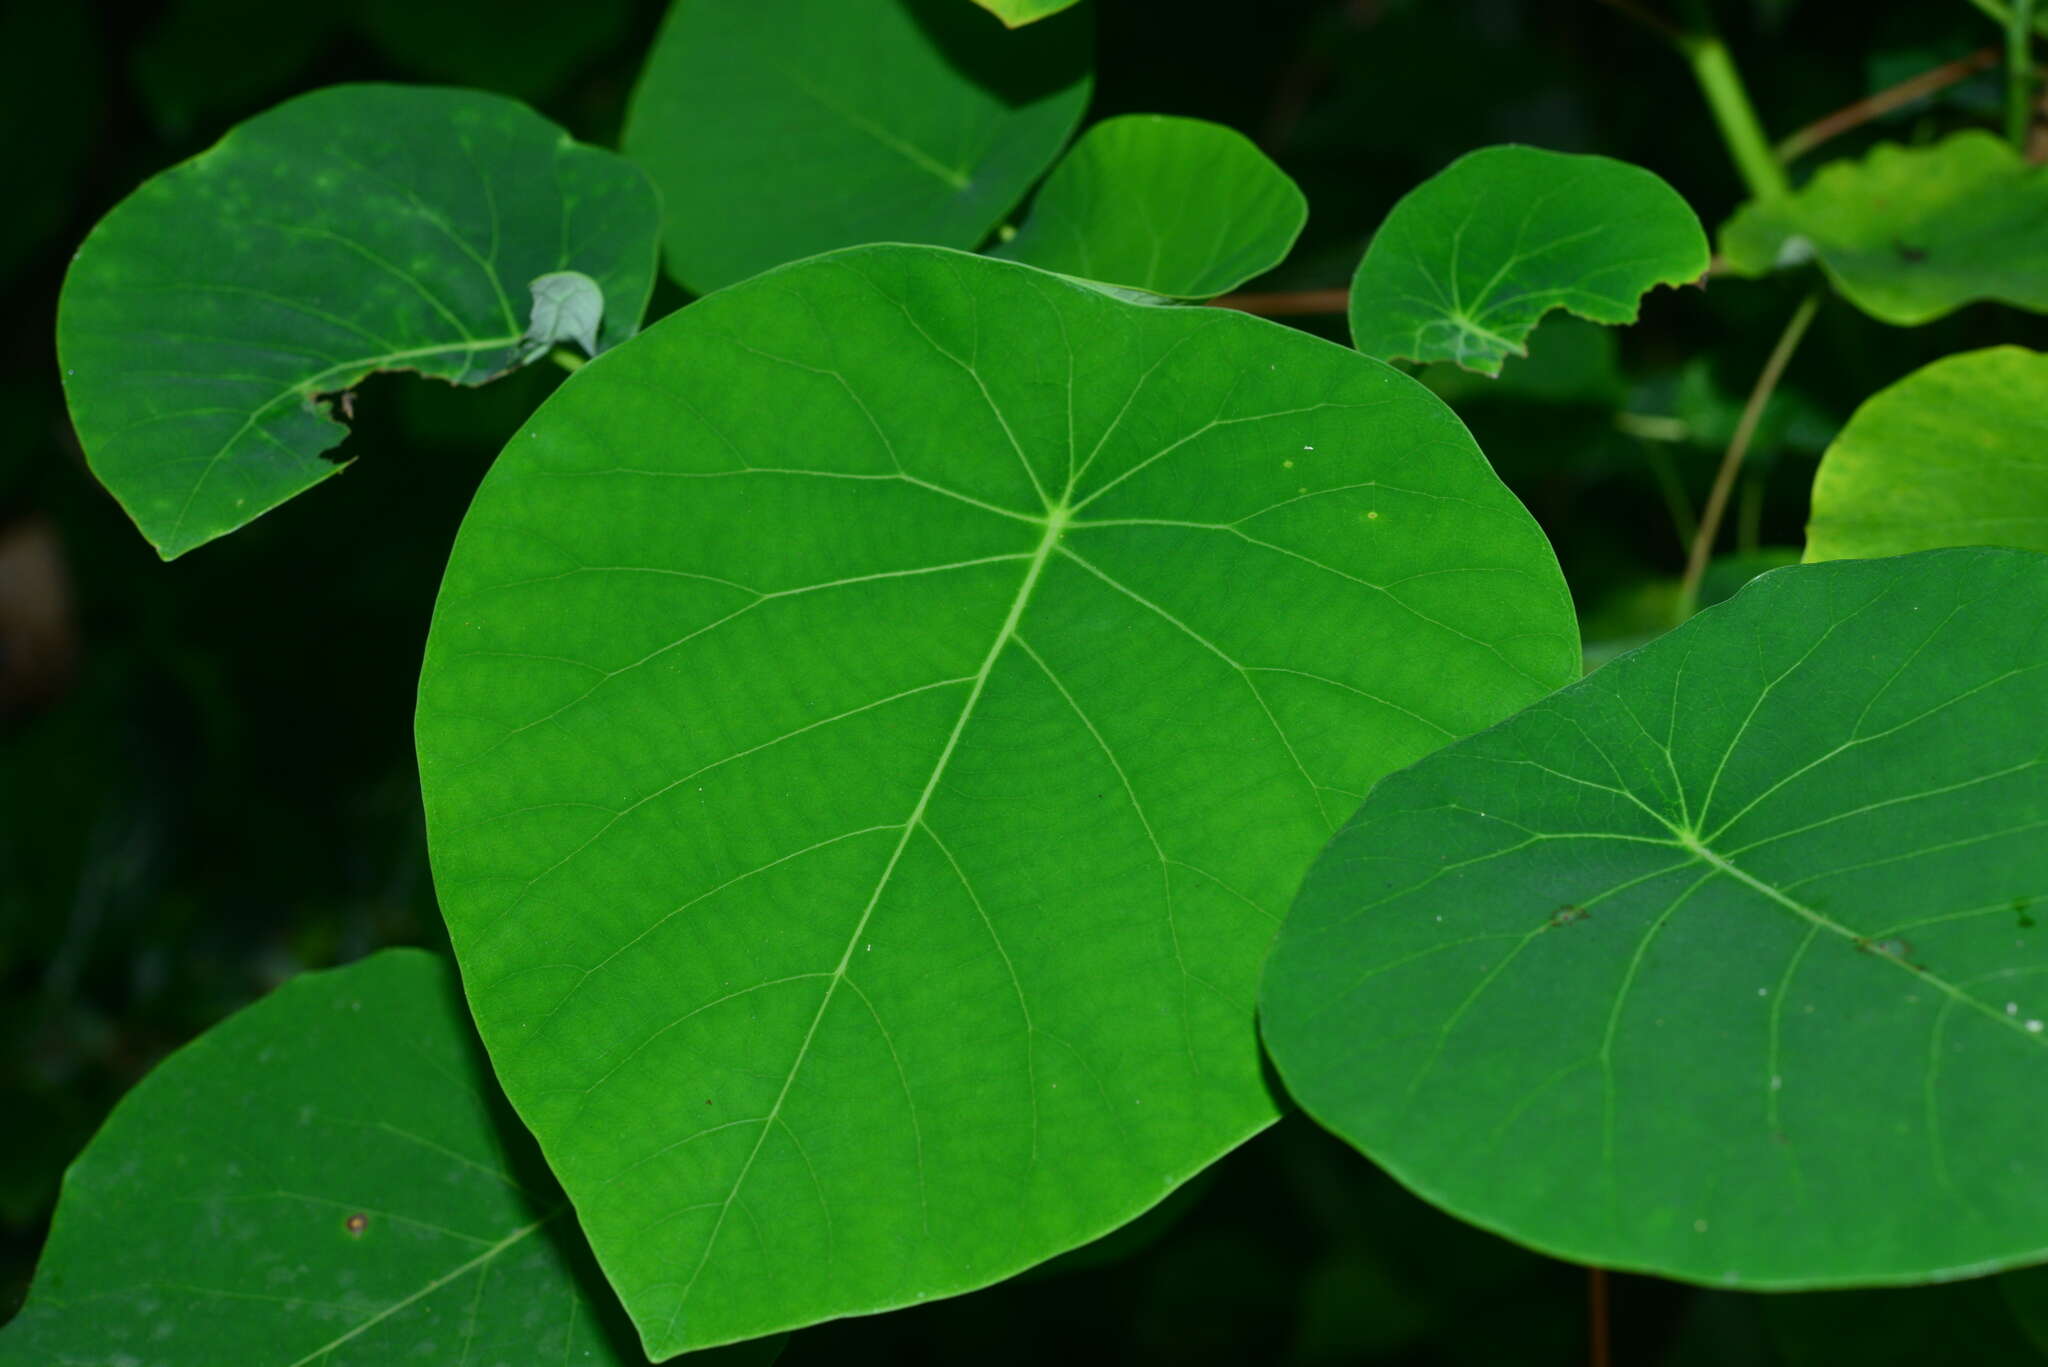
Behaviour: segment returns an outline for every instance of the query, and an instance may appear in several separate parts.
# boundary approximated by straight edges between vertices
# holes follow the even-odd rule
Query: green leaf
[[[936,249],[888,245],[806,261],[703,300],[579,373],[515,437],[482,487],[455,545],[428,646],[417,731],[437,886],[494,1065],[551,1159],[653,1356],[974,1289],[1099,1236],[1139,1214],[1274,1116],[1251,1021],[1258,966],[1285,898],[1334,825],[1378,776],[1541,695],[1576,672],[1575,626],[1551,550],[1449,411],[1412,381],[1351,351],[1237,312],[1139,307],[1034,268]]]
[[[1078,0],[974,0],[984,9],[998,17],[1008,27],[1015,28],[1032,23],[1071,7]]]
[[[533,1146],[497,1096],[447,965],[420,951],[390,950],[339,971],[302,975],[171,1056],[125,1097],[70,1171],[26,1306],[0,1335],[0,1364],[202,1367],[304,1364],[635,1362],[630,1333]]]
[[[1082,116],[1092,88],[1092,17],[1084,10],[1011,34],[960,0],[797,0],[769,7],[752,0],[689,0],[673,5],[632,98],[623,146],[654,177],[669,209],[664,235],[666,269],[685,288],[703,294],[800,257],[866,242],[903,241],[967,248],[979,246],[1053,161]]]
[[[1720,230],[1721,252],[1734,274],[1756,276],[1817,258],[1838,291],[1872,318],[1901,326],[1927,323],[1973,301],[1992,300],[2039,312],[2048,311],[2048,248],[2038,228],[2048,209],[2048,181],[2003,140],[1983,130],[1965,130],[1924,148],[1879,144],[1862,159],[1831,162],[1791,197],[1747,204]]]
[[[1134,288],[1165,298],[1202,299],[1220,295],[1275,266],[1287,255],[1307,218],[1307,202],[1293,181],[1239,132],[1205,120],[1132,114],[1095,124],[1072,148],[1037,193],[1023,228],[993,254],[1080,278]]]
[[[1920,369],[1864,403],[1826,452],[1815,480],[1806,559],[1883,556],[1943,546],[1985,544],[2048,551],[2048,356],[2010,345],[1949,356]]]
[[[2048,1156],[2041,1151],[2048,946],[2030,909],[2048,893],[2048,749],[2048,558],[2022,551],[1975,549],[1785,568],[1493,730],[1448,747],[1381,784],[1313,868],[1280,937],[1263,992],[1265,1039],[1290,1090],[1309,1112],[1428,1199],[1473,1222],[1560,1257],[1718,1284],[1792,1289],[1967,1276],[2048,1257]]]
[[[1375,235],[1352,282],[1349,311],[1354,343],[1369,356],[1425,362],[1450,361],[1482,374],[1498,375],[1505,357],[1527,355],[1526,338],[1545,314],[1558,307],[1593,322],[1611,325],[1634,323],[1641,296],[1658,284],[1675,285],[1699,279],[1708,268],[1708,244],[1696,217],[1676,192],[1649,171],[1603,157],[1562,154],[1524,146],[1501,146],[1469,153],[1400,200]]]
[[[606,347],[634,333],[651,286],[659,210],[647,180],[617,155],[580,144],[518,103],[475,92],[392,86],[338,86],[298,97],[236,127],[212,149],[149,180],[99,222],[72,262],[59,304],[58,343],[71,415],[91,467],[167,560],[231,531],[345,467],[323,456],[347,435],[331,400],[376,370],[405,369],[461,385],[482,384],[519,363],[530,281],[569,269],[593,278],[607,307],[597,340]]]
[[[1522,357],[1489,378],[1450,363],[1427,366],[1416,377],[1453,407],[1493,400],[1521,401],[1612,410],[1622,407],[1630,393],[1621,369],[1616,335],[1612,330],[1568,316],[1547,326]]]
[[[599,350],[597,334],[604,310],[603,292],[594,280],[580,272],[566,271],[539,276],[530,283],[532,300],[529,327],[521,340],[526,358],[538,357],[559,342],[574,341],[593,358]]]

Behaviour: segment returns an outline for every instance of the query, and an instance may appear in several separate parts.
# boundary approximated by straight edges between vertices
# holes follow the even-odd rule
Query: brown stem
[[[1786,325],[1753,388],[1723,458],[1696,531],[1678,595],[1677,623],[1683,624],[1696,609],[1699,590],[1732,491],[1757,426],[1785,370],[1819,308],[1823,295],[1818,291],[1803,300]]]
[[[1230,294],[1209,301],[1210,306],[1233,309],[1267,317],[1342,314],[1348,310],[1348,288],[1325,289],[1283,292],[1249,292]]]
[[[1587,1284],[1589,1327],[1589,1367],[1611,1367],[1609,1320],[1609,1294],[1608,1275],[1605,1269],[1598,1267],[1589,1267]]]
[[[1850,104],[1802,128],[1780,141],[1774,151],[1780,162],[1789,163],[1832,138],[1997,65],[2002,57],[1998,48],[1989,46],[1931,69]]]

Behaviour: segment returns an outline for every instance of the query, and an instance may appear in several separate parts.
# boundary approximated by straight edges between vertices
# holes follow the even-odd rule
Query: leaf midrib
[[[708,1265],[722,1227],[769,1135],[773,1130],[840,984],[846,981],[851,959],[913,835],[922,825],[925,812],[972,717],[998,659],[1017,636],[1017,630],[1030,599],[1069,522],[1069,511],[1063,506],[1047,510],[1043,532],[994,639],[969,686],[967,697],[856,923],[770,1110],[760,1122],[760,1131],[721,1205],[696,1267],[682,1287],[665,1335],[671,1339],[695,1284]]]

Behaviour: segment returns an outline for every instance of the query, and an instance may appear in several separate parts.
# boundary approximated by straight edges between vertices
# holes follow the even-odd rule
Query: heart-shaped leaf
[[[2048,552],[2048,356],[2016,347],[1998,347],[1946,357],[1914,372],[1864,403],[1826,452],[1814,483],[1806,559],[1883,556],[1944,546],[2005,545]]]
[[[1203,299],[1222,294],[1281,262],[1307,221],[1307,202],[1292,180],[1240,133],[1206,120],[1133,114],[1097,123],[1077,142],[1037,192],[1023,228],[994,254],[1081,278],[1135,289],[1164,298]]]
[[[1654,287],[1698,280],[1709,266],[1708,244],[1697,218],[1677,193],[1649,171],[1603,157],[1564,154],[1523,146],[1501,146],[1469,153],[1399,200],[1375,235],[1352,281],[1348,313],[1355,344],[1368,355],[1428,362],[1449,361],[1486,375],[1498,375],[1505,357],[1527,355],[1525,340],[1544,314],[1559,308],[1599,324],[1634,323],[1641,296]]]
[[[628,1328],[533,1145],[499,1098],[446,964],[429,954],[395,949],[337,971],[300,976],[164,1061],[125,1098],[71,1170],[25,1307],[0,1335],[0,1365],[302,1367],[570,1362],[620,1365],[640,1361]]]
[[[459,384],[482,384],[518,364],[535,310],[531,282],[556,271],[580,271],[602,292],[601,346],[634,333],[651,287],[659,212],[647,179],[617,155],[580,144],[520,104],[478,92],[391,86],[338,86],[301,96],[236,127],[212,149],[149,180],[99,222],[69,268],[59,305],[58,344],[71,416],[91,467],[167,560],[230,531],[345,467],[323,456],[347,435],[334,400],[375,370],[403,369]]]
[[[897,241],[977,247],[1051,164],[1083,114],[1092,89],[1092,24],[1084,9],[1012,34],[963,0],[686,0],[673,6],[632,98],[623,146],[660,186],[666,208],[665,268],[685,288],[702,294],[801,257],[862,242]]]
[[[2048,948],[2035,908],[2048,894],[2048,556],[1975,548],[1779,569],[1676,630],[1486,733],[1452,745],[1382,783],[1315,865],[1279,938],[1263,995],[1265,1039],[1289,1088],[1309,1112],[1430,1200],[1474,1222],[1564,1258],[1763,1289],[1948,1279],[2048,1257],[2048,1090]]]
[[[2048,311],[2048,244],[2039,228],[2048,210],[2048,179],[2003,140],[1983,130],[1965,130],[1927,147],[1880,144],[1860,160],[1841,160],[1825,165],[1806,186],[1788,197],[1746,204],[1720,231],[1721,252],[1732,272],[1752,277],[1817,258],[1836,288],[1852,303],[1879,321],[1902,325],[1924,324],[1975,300],[1994,300],[2038,312]]]
[[[653,1356],[982,1287],[1130,1220],[1273,1117],[1250,1014],[1259,966],[1279,913],[1315,848],[1378,776],[1539,696],[1577,672],[1575,623],[1549,546],[1446,408],[1411,380],[1354,352],[1236,312],[1138,307],[1051,273],[933,248],[873,247],[806,261],[707,298],[582,370],[515,437],[484,484],[455,545],[423,668],[418,734],[437,885],[492,1061],[563,1182]]]

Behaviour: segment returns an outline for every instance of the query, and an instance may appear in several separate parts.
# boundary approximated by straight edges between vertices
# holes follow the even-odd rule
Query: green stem
[[[2034,78],[2031,45],[2034,17],[2034,0],[2012,0],[2007,26],[2007,135],[2015,147],[2024,154],[2031,122]]]
[[[1709,32],[1687,34],[1678,42],[1703,92],[1724,141],[1752,197],[1765,200],[1790,193],[1785,171],[1773,152],[1729,49],[1718,36]]]
[[[550,359],[564,370],[573,373],[587,363],[587,358],[576,354],[565,347],[557,347],[550,352]]]
[[[1753,388],[1722,461],[1695,534],[1680,590],[1677,608],[1677,623],[1686,622],[1696,609],[1700,585],[1736,480],[1763,412],[1818,309],[1824,295],[1817,291],[1803,300],[1786,325]]]
[[[2012,11],[2000,0],[1968,0],[1972,5],[2003,27],[2009,26],[2012,21]],[[2032,21],[2033,32],[2048,37],[2048,12],[2036,14]]]

